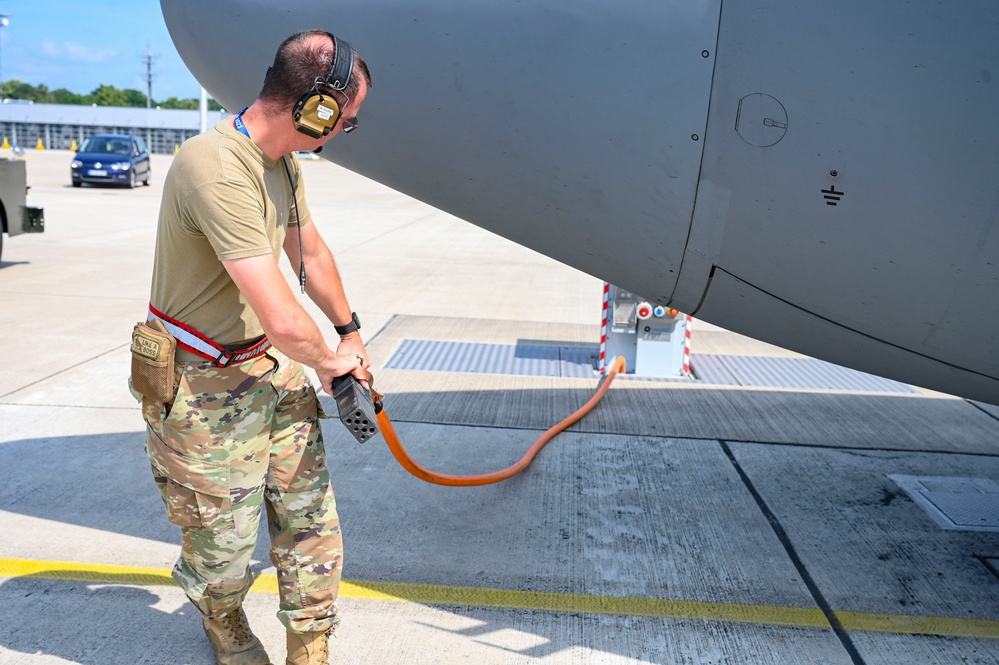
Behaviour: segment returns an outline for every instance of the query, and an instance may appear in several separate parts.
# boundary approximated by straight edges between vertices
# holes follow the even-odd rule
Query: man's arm
[[[364,365],[353,352],[336,353],[329,348],[316,324],[297,301],[272,254],[223,261],[226,270],[257,316],[270,342],[280,351],[289,357],[316,370],[325,391],[332,393],[331,382],[337,376],[359,370]]]
[[[312,301],[316,303],[333,324],[341,326],[348,324],[352,319],[352,311],[347,300],[343,284],[332,254],[317,230],[313,222],[301,228],[302,246],[308,278],[306,282],[306,292]],[[339,353],[358,354],[365,358],[362,369],[367,369],[369,364],[365,347],[358,331],[342,336],[337,349]],[[299,257],[298,227],[289,227],[284,244],[284,249],[297,273],[300,264]],[[362,376],[364,372],[356,372],[356,376]]]

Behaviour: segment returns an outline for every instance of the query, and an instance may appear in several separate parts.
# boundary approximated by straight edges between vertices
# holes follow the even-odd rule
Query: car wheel
[[[81,181],[73,181],[72,184],[73,187],[81,187],[82,183]]]
[[[131,189],[135,187],[137,183],[135,172],[133,167],[130,171],[128,186]]]
[[[149,186],[151,181],[151,169],[147,169],[145,178],[143,182],[144,187],[145,186]]]

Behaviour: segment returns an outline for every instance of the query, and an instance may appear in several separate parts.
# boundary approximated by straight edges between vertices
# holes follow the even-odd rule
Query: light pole
[[[0,28],[7,27],[9,24],[10,15],[5,13],[0,13]],[[2,68],[0,68],[0,103],[2,103],[3,96],[3,87]],[[0,51],[2,51],[2,30],[0,30]]]

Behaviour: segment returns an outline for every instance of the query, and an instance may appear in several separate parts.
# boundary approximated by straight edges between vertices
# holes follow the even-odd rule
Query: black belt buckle
[[[378,433],[376,410],[371,393],[362,387],[355,377],[350,374],[334,378],[332,383],[333,393],[341,421],[359,443],[363,443],[373,436]]]

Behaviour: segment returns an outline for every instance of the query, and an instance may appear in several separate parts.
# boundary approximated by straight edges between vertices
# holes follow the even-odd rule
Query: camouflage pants
[[[172,574],[196,606],[205,616],[220,617],[239,606],[253,582],[249,564],[255,547],[262,505],[266,506],[271,543],[271,559],[278,572],[280,607],[278,618],[293,632],[323,631],[334,625],[342,559],[342,539],[325,457],[316,394],[302,366],[272,349],[267,355],[225,369],[206,363],[177,363],[177,393],[172,406],[143,400],[143,416],[147,426],[146,451],[170,521],[182,529],[182,552]]]

